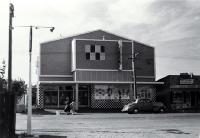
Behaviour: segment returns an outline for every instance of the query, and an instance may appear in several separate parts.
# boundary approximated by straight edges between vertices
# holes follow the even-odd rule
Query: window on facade
[[[105,52],[105,47],[103,46],[101,46],[101,52]]]
[[[95,45],[91,45],[90,47],[90,51],[93,52],[95,52]]]
[[[86,60],[90,60],[90,53],[86,53]]]
[[[45,99],[44,97],[44,103],[46,106],[51,105],[57,105],[58,103],[58,97],[57,99],[58,95],[57,91],[45,91],[44,94]]]
[[[85,45],[85,48],[86,60],[105,60],[105,47],[100,45]]]
[[[100,60],[100,53],[96,53],[96,60]]]

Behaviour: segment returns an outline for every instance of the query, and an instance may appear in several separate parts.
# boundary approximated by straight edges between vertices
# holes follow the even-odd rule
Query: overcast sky
[[[15,16],[13,20],[13,26],[30,25],[49,26],[53,26],[57,29],[52,33],[47,29],[33,30],[33,82],[37,82],[36,67],[36,60],[39,53],[39,43],[62,38],[75,34],[83,33],[89,31],[100,29],[114,33],[155,47],[156,69],[156,78],[158,79],[167,75],[178,74],[182,72],[192,72],[197,75],[200,75],[200,0],[70,0],[50,0],[46,1],[38,0],[0,0],[0,34],[1,38],[0,45],[0,63],[4,59],[8,62],[8,31],[9,9],[9,4],[10,2],[14,4],[15,11]],[[28,53],[29,37],[29,28],[17,28],[15,27],[13,31],[13,79],[18,79],[20,78],[28,82],[28,65],[29,57]]]

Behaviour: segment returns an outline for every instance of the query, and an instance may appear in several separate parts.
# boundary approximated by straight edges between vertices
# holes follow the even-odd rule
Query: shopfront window
[[[44,105],[47,107],[61,107],[65,106],[66,102],[65,104],[66,97],[68,97],[70,102],[74,99],[73,88],[72,86],[68,86],[62,85],[64,86],[50,87],[50,86],[46,88],[49,88],[45,90],[44,93]]]
[[[59,106],[65,106],[66,102],[65,104],[66,100],[67,96],[69,98],[69,102],[73,102],[71,101],[75,99],[74,98],[73,87],[71,86],[60,86],[59,89]]]
[[[182,92],[180,91],[174,91],[172,95],[173,103],[184,103],[184,97]]]
[[[95,85],[94,88],[94,92],[95,96],[94,94],[95,97],[93,97],[97,100],[102,100],[103,98],[103,100],[107,99],[111,100],[112,99],[125,99],[123,100],[127,99],[125,100],[129,99],[129,87],[125,86],[108,85]]]
[[[65,103],[67,96],[69,98],[69,102],[71,102],[73,99],[73,91],[71,90],[63,90],[65,91],[60,91],[59,94],[59,106],[63,106],[67,103]]]
[[[140,99],[149,99],[153,100],[153,94],[155,93],[155,89],[153,87],[147,86],[141,86],[143,87],[138,87],[137,90],[137,97]]]
[[[44,104],[47,105],[57,105],[58,103],[58,92],[56,91],[45,91],[44,94],[44,98],[45,96],[44,100]]]
[[[89,103],[89,91],[90,87],[86,85],[81,85],[79,88],[79,103],[80,107],[87,107]]]

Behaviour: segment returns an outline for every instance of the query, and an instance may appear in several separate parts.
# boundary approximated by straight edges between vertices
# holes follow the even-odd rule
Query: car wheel
[[[133,111],[134,113],[138,113],[139,111],[136,107]]]
[[[160,113],[164,113],[165,110],[162,108],[160,108],[159,111]]]

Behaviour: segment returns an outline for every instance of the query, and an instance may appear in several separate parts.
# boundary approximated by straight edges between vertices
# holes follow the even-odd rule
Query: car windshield
[[[138,103],[138,99],[134,99],[131,103]]]

